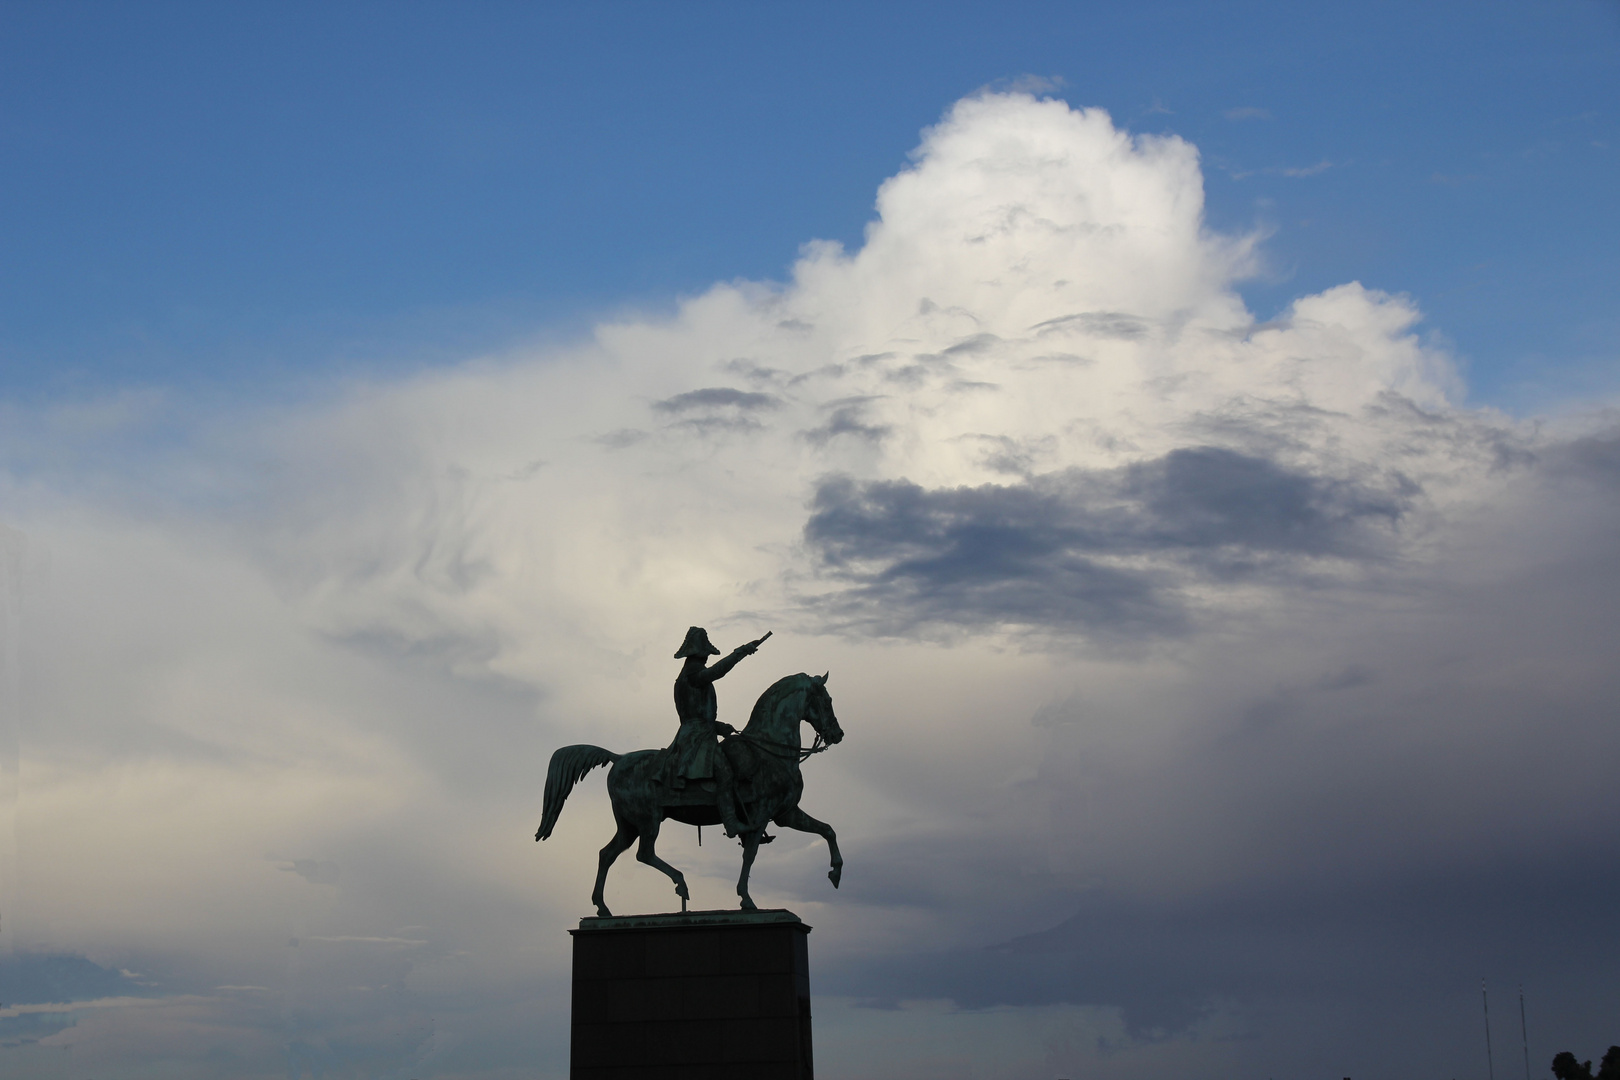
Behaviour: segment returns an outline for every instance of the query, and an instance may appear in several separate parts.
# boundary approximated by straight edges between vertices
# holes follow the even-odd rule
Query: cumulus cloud
[[[1614,418],[1525,421],[1466,406],[1451,359],[1419,337],[1415,301],[1345,283],[1259,322],[1236,293],[1257,241],[1206,229],[1197,149],[1177,137],[1131,136],[1103,113],[1009,91],[959,101],[886,183],[860,249],[810,242],[783,283],[721,283],[664,319],[607,323],[578,346],[335,390],[322,401],[192,420],[179,447],[126,453],[142,423],[176,417],[173,401],[128,403],[92,431],[46,415],[10,438],[5,500],[50,567],[25,580],[24,795],[19,804],[21,945],[167,965],[165,1008],[99,1012],[43,1040],[81,1039],[137,1022],[233,1048],[233,1075],[279,1075],[287,1063],[487,1076],[565,1046],[566,938],[611,827],[598,781],[582,784],[545,847],[531,843],[546,755],[564,743],[658,746],[672,734],[669,654],[694,621],[721,643],[777,633],[721,686],[721,715],[735,720],[778,674],[828,670],[847,741],[809,765],[805,808],[837,826],[847,861],[842,892],[827,889],[823,849],[790,833],[760,857],[756,895],[813,921],[817,988],[841,1004],[817,1055],[857,1077],[861,1030],[926,1022],[931,1008],[1082,1010],[1102,1035],[1005,1048],[1008,1076],[1153,1068],[1219,1072],[1180,1056],[1190,1035],[1230,1040],[1222,1069],[1428,1061],[1413,1038],[1371,1049],[1346,1032],[1290,1042],[1283,1032],[1332,1029],[1343,1000],[1369,1001],[1426,955],[1443,973],[1404,993],[1414,1015],[1441,1015],[1450,976],[1537,979],[1581,942],[1613,942],[1599,914],[1613,875],[1582,871],[1580,902],[1543,906],[1528,882],[1567,866],[1613,866],[1612,723],[1617,461]],[[734,854],[669,831],[661,844],[695,878],[698,905],[728,903]],[[608,880],[616,908],[669,907],[667,880],[626,861]],[[201,1077],[209,1065],[154,1033],[152,1059]],[[1605,1007],[1596,982],[1578,979],[1559,990],[1575,1016]],[[1485,891],[1472,937],[1449,913]]]

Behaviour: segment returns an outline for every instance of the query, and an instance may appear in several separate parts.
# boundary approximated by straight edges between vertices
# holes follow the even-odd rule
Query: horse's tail
[[[616,762],[622,756],[593,745],[578,744],[560,748],[553,754],[549,765],[544,793],[542,822],[536,834],[536,841],[548,838],[552,833],[567,798],[575,784],[595,767]]]

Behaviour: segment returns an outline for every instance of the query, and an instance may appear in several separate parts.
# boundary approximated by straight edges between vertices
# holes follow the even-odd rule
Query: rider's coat
[[[714,778],[714,756],[718,751],[718,731],[716,727],[717,697],[713,682],[727,674],[748,652],[748,646],[742,646],[712,665],[685,664],[674,682],[674,700],[681,726],[670,748],[674,761],[671,774],[676,786],[682,786],[685,780],[704,780]]]

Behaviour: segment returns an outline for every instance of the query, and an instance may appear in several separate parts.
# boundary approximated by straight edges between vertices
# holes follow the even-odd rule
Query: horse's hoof
[[[828,875],[829,879],[835,889],[839,887],[841,878],[841,868],[833,868]]]
[[[743,896],[739,909],[746,911],[752,911],[757,910],[757,907],[749,897]]]
[[[605,905],[597,905],[597,917],[602,918],[608,918],[613,916],[610,911]]]
[[[690,900],[689,893],[687,885],[683,882],[676,885],[676,891],[678,897],[684,900]]]

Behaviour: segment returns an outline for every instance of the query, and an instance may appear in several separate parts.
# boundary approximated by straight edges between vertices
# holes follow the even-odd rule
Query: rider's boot
[[[754,827],[740,812],[741,808],[735,794],[735,775],[723,748],[717,746],[714,758],[714,775],[717,791],[716,805],[727,837],[734,837],[743,833],[753,831]]]
[[[721,817],[725,835],[730,838],[752,830],[752,825],[740,816],[735,798],[728,785],[723,785],[718,793],[717,808]]]

